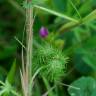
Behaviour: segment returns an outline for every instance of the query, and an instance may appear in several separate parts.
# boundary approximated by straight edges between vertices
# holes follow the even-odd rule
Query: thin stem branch
[[[26,69],[27,81],[28,85],[27,83],[28,91],[28,95],[26,96],[31,96],[32,92],[31,94],[31,87],[30,82],[31,78],[32,74],[31,76],[32,68],[32,52],[33,38],[33,8],[30,7],[26,9],[26,45],[27,49],[26,56]],[[32,0],[27,0],[28,5],[31,1]]]
[[[65,86],[78,90],[80,90],[80,88],[73,86],[67,84],[61,83],[58,84]]]

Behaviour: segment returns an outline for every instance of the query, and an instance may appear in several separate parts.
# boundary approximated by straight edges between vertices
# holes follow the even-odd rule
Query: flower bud
[[[40,36],[44,38],[48,36],[48,29],[44,27],[41,27],[40,31],[39,32]]]

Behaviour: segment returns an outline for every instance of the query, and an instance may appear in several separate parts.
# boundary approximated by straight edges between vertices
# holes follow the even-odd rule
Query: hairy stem
[[[28,7],[26,10],[26,45],[27,49],[26,56],[26,71],[27,79],[27,83],[28,95],[26,96],[31,96],[31,86],[33,85],[30,85],[31,76],[33,75],[31,75],[32,69],[31,71],[32,67],[32,52],[33,38],[33,10],[32,9],[34,8]],[[27,0],[28,5],[31,1],[32,0]]]

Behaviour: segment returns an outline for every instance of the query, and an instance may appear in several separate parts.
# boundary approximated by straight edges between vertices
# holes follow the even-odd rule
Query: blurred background
[[[54,38],[56,40],[54,41],[57,47],[59,46],[69,57],[70,59],[67,67],[68,67],[66,71],[68,73],[64,79],[63,77],[63,82],[67,84],[69,84],[82,76],[91,76],[96,79],[96,19],[94,20],[90,20],[89,22],[85,22],[85,23],[81,25],[69,26],[68,28],[64,25],[68,23],[68,21],[64,19],[53,15],[43,11],[39,10],[35,10],[34,14],[36,15],[35,19],[34,28],[34,37],[38,43],[40,39],[39,32],[40,28],[43,26],[45,26],[49,31],[49,36],[50,40]],[[21,42],[22,40],[22,35],[24,30],[25,22],[25,15],[23,5],[23,0],[0,0],[0,80],[5,80],[5,78],[7,75],[15,59],[16,59],[16,78],[18,77],[18,81],[17,79],[15,80],[17,88],[21,87],[19,86],[20,82],[18,82],[19,78],[19,71],[21,64],[21,46],[15,38],[16,36]],[[94,10],[96,11],[96,0],[72,0],[71,4],[70,1],[71,0],[46,0],[46,2],[45,2],[42,0],[41,0],[42,6],[45,6],[46,8],[50,8],[50,9],[61,13],[73,18],[78,19],[85,17],[89,14]],[[60,88],[58,96],[69,96],[68,95],[67,91],[63,93],[64,89],[66,91],[68,87],[66,87]],[[78,11],[74,10],[74,5],[77,7]],[[45,87],[42,84],[41,85],[41,90]],[[58,33],[58,36],[55,38],[55,36],[56,33]],[[80,17],[78,14],[79,11]]]

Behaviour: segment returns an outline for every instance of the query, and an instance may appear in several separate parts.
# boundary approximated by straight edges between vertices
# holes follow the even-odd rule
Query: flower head
[[[41,37],[46,38],[44,37],[48,36],[48,29],[44,27],[41,27],[39,33]]]

